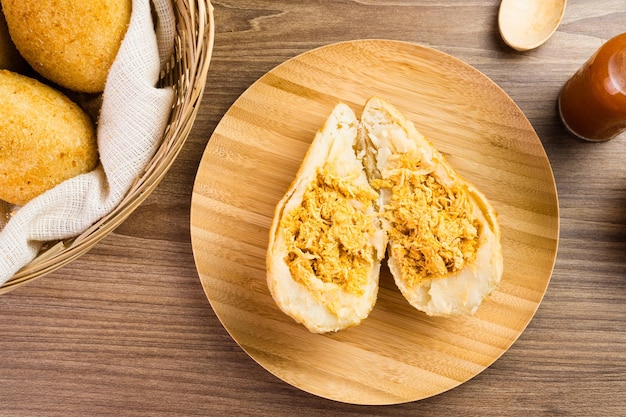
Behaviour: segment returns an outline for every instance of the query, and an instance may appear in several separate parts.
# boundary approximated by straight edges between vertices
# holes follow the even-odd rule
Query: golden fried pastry
[[[503,270],[503,260],[500,240],[501,234],[495,210],[485,196],[473,185],[460,176],[439,151],[392,104],[374,96],[367,101],[361,116],[361,133],[368,153],[374,160],[368,170],[372,185],[380,192],[382,224],[388,239],[388,266],[400,291],[413,307],[433,316],[473,314],[487,296],[491,294],[500,281]]]
[[[375,209],[378,194],[368,183],[361,159],[362,155],[355,152],[358,121],[352,110],[346,104],[339,104],[317,134],[308,151],[292,185],[277,206],[270,232],[270,243],[267,254],[267,281],[271,294],[282,311],[315,333],[335,331],[356,325],[368,316],[376,301],[380,266],[384,253],[385,244]]]
[[[2,5],[11,37],[20,53],[32,67],[44,77],[68,89],[90,93],[103,91],[107,76],[129,24],[132,0],[92,0],[88,1],[66,0],[1,0]]]
[[[13,204],[21,205],[67,179],[91,170],[96,166],[98,158],[95,127],[89,117],[74,103],[58,91],[31,78],[5,70],[0,70],[0,101],[2,108],[2,116],[0,120],[0,199]]]
[[[338,330],[356,325],[368,316],[376,300],[381,262],[386,252],[389,269],[400,291],[412,306],[432,316],[473,314],[500,281],[504,266],[496,211],[482,193],[461,177],[427,139],[393,105],[374,96],[367,101],[359,122],[346,104],[338,105],[312,143],[290,188],[277,205],[270,231],[267,255],[267,281],[270,292],[280,309],[313,332],[320,333]]]

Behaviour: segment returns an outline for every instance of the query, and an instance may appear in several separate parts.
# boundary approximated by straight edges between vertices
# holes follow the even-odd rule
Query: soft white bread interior
[[[495,211],[489,201],[471,184],[459,176],[445,159],[405,116],[383,99],[372,97],[367,102],[361,115],[360,140],[368,150],[365,162],[371,182],[380,191],[383,227],[389,240],[387,250],[388,264],[397,286],[412,306],[430,315],[439,316],[465,314],[473,314],[483,301],[498,286],[503,270],[503,261],[499,227]]]
[[[267,259],[267,284],[276,303],[282,311],[315,333],[335,331],[356,325],[368,316],[376,301],[380,264],[385,252],[385,237],[380,226],[375,204],[379,195],[369,184],[362,162],[363,153],[356,149],[358,121],[353,111],[346,104],[338,104],[316,135],[291,186],[277,205],[270,231]]]

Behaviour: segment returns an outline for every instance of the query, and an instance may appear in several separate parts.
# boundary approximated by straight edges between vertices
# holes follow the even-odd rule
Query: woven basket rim
[[[131,214],[154,190],[164,177],[180,152],[193,126],[206,85],[206,81],[213,50],[215,30],[213,7],[209,0],[172,0],[177,20],[176,25],[175,52],[169,63],[161,74],[160,84],[174,87],[175,96],[174,102],[161,144],[141,175],[137,179],[118,206],[81,234],[73,238],[60,241],[46,242],[37,256],[0,287],[0,295],[57,270],[68,264],[88,251],[128,218]]]

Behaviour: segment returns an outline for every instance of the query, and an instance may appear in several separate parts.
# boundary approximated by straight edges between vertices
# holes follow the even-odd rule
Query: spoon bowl
[[[505,43],[515,50],[526,51],[540,46],[550,38],[559,26],[565,12],[566,0],[502,0],[499,10],[498,21],[500,34]]]

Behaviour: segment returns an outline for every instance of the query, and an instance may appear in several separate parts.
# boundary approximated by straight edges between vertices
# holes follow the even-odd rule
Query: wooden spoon
[[[505,43],[514,49],[520,51],[530,50],[541,45],[551,37],[558,27],[565,12],[566,0],[502,0],[499,9],[498,23],[501,36]]]

